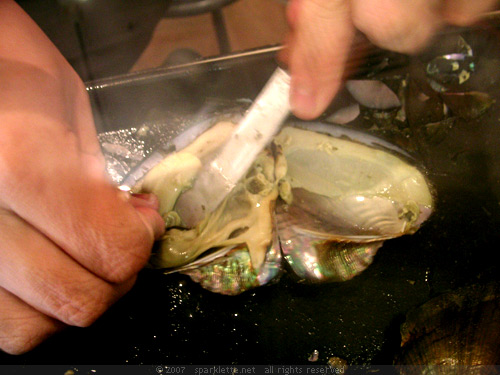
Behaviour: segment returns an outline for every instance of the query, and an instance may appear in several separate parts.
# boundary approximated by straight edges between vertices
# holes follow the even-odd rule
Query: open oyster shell
[[[328,134],[290,127],[286,127],[274,140],[282,149],[288,166],[286,180],[290,187],[287,199],[278,203],[277,210],[278,231],[284,255],[296,274],[306,281],[341,281],[350,279],[368,267],[384,240],[415,232],[432,212],[433,200],[430,189],[423,174],[416,168],[392,153],[350,140],[337,138]],[[363,137],[358,134],[364,142],[374,141],[370,136]]]
[[[303,129],[291,126],[284,127],[269,147],[260,154],[247,174],[220,206],[194,228],[186,228],[175,211],[175,203],[180,194],[190,187],[202,165],[210,159],[227,138],[235,125],[222,121],[204,133],[185,149],[167,156],[163,162],[151,170],[135,190],[155,194],[160,197],[160,213],[166,222],[167,230],[151,259],[151,266],[187,274],[205,288],[222,294],[236,294],[268,282],[280,274],[282,253],[300,279],[318,281],[343,281],[352,278],[370,265],[377,251],[385,240],[414,232],[431,213],[433,202],[429,186],[420,171],[402,158],[394,155],[400,149],[379,139],[360,133],[320,124],[300,123]]]
[[[156,194],[160,199],[160,213],[165,220],[167,229],[149,263],[155,268],[172,269],[188,274],[205,288],[225,294],[236,294],[253,287],[264,284],[277,275],[280,268],[281,259],[274,221],[274,207],[278,192],[278,183],[281,178],[278,159],[280,154],[270,149],[263,151],[257,158],[247,174],[215,211],[211,213],[194,228],[185,228],[175,210],[175,204],[180,194],[190,187],[203,163],[210,159],[231,133],[234,124],[227,122],[220,122],[204,133],[183,150],[168,156],[158,165],[150,171],[139,186],[133,190]],[[196,260],[196,266],[191,265]]]

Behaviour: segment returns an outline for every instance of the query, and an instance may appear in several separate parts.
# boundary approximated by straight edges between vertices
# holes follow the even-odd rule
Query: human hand
[[[153,196],[129,196],[111,185],[105,175],[104,162],[96,136],[88,96],[81,80],[42,32],[13,0],[1,0],[0,5],[0,134],[0,230],[0,349],[15,355],[30,350],[50,335],[68,325],[87,326],[97,319],[108,307],[131,288],[138,272],[148,260],[153,241],[164,231],[163,221],[156,211],[158,203]]]
[[[347,59],[356,31],[360,31],[372,42],[382,48],[403,53],[413,53],[423,48],[436,32],[445,24],[466,25],[475,22],[480,15],[496,4],[497,0],[414,0],[410,1],[392,0],[290,0],[287,9],[287,16],[290,29],[285,42],[286,47],[280,57],[288,66],[291,76],[291,91],[290,100],[293,113],[302,119],[311,119],[320,115],[327,107],[341,86]]]

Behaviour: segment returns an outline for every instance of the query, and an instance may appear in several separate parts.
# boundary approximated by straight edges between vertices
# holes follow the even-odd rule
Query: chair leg
[[[231,48],[225,24],[223,13],[221,8],[211,11],[212,19],[214,26],[219,46],[220,54],[227,54],[231,52]]]

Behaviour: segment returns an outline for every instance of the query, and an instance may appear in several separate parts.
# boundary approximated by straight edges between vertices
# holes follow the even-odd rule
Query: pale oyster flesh
[[[318,281],[341,281],[350,279],[369,266],[384,240],[414,232],[432,211],[432,197],[425,178],[417,169],[393,154],[373,147],[377,140],[371,137],[372,147],[357,142],[319,133],[317,127],[307,130],[290,127],[284,128],[276,138],[270,148],[261,153],[249,172],[220,206],[195,228],[184,228],[175,212],[175,202],[182,191],[190,186],[201,166],[225,140],[234,125],[220,122],[185,149],[168,157],[145,177],[139,191],[156,193],[161,198],[160,211],[169,228],[151,262],[154,267],[176,269],[189,275],[207,289],[224,294],[236,294],[253,287],[264,284],[279,274],[281,258],[279,243],[286,259],[300,278]],[[207,254],[212,254],[206,258],[196,259]],[[276,224],[273,219],[276,205]]]
[[[278,183],[284,172],[279,166],[280,155],[269,149],[264,151],[259,155],[248,173],[216,210],[209,215],[194,228],[184,228],[175,210],[175,203],[179,195],[185,190],[189,188],[201,167],[225,141],[234,127],[233,123],[223,122],[217,124],[184,149],[168,156],[146,176],[138,188],[142,192],[153,193],[160,197],[160,213],[165,220],[168,228],[160,243],[158,251],[152,256],[151,263],[154,267],[163,268],[181,267],[193,261],[209,250],[222,249],[221,255],[226,258],[203,262],[194,272],[192,267],[183,271],[199,281],[208,279],[203,286],[215,291],[233,294],[260,285],[276,275],[281,261],[281,255],[278,250],[279,243],[275,238],[274,207],[278,192]],[[215,273],[224,268],[221,276],[217,277]],[[225,249],[231,249],[227,255]]]
[[[291,189],[286,202],[279,202],[277,206],[278,231],[284,255],[296,274],[305,280],[319,281],[328,280],[332,281],[347,280],[367,268],[383,241],[416,231],[432,212],[433,201],[430,189],[422,173],[415,167],[389,152],[377,149],[355,142],[288,126],[274,140],[281,147],[288,164],[286,179]]]

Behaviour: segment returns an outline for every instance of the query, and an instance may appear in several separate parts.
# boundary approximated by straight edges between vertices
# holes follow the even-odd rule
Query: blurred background
[[[287,1],[279,0],[43,0],[19,0],[17,1],[44,31],[85,81],[108,77],[133,71],[143,70],[180,62],[192,58],[213,56],[246,50],[281,43],[286,30],[285,6]]]

